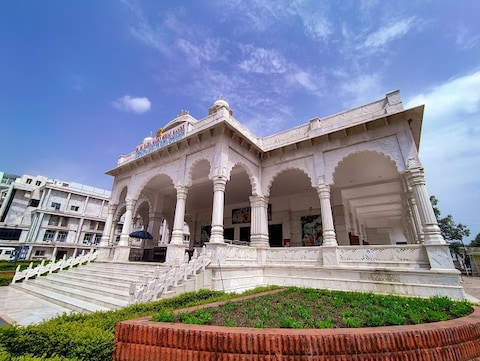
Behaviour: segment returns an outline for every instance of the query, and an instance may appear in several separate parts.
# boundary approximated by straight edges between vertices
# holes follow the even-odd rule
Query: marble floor
[[[0,287],[0,319],[7,323],[15,323],[23,325],[35,324],[61,314],[72,312],[68,309],[44,300],[11,287],[7,286],[5,287]],[[0,325],[3,323],[0,320]]]

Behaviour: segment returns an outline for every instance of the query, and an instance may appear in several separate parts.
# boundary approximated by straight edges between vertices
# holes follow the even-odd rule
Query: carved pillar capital
[[[187,187],[183,185],[178,185],[174,188],[176,188],[177,194],[177,199],[186,199],[188,192],[188,187]]]
[[[125,201],[127,210],[133,210],[135,205],[136,200],[129,198],[128,197]]]
[[[107,209],[108,214],[109,214],[113,215],[117,208],[118,204],[110,203],[109,204]]]
[[[213,182],[214,192],[216,191],[220,191],[224,192],[225,190],[226,185],[227,181],[227,177],[223,175],[216,175],[215,177],[214,175]]]

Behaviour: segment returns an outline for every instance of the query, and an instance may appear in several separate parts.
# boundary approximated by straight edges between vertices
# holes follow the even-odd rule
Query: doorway
[[[282,224],[277,224],[275,225],[269,225],[269,243],[270,247],[283,247],[283,235]]]

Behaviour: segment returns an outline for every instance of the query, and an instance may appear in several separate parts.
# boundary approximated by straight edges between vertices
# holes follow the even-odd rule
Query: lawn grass
[[[201,308],[191,312],[175,312],[165,309],[154,316],[152,320],[166,322],[177,322],[189,324],[211,325],[237,327],[274,328],[347,328],[370,327],[397,325],[406,325],[444,321],[468,315],[472,312],[472,305],[467,301],[455,301],[445,297],[421,298],[411,298],[388,295],[378,295],[371,293],[349,292],[291,287],[279,292],[243,300],[232,300],[218,306]]]

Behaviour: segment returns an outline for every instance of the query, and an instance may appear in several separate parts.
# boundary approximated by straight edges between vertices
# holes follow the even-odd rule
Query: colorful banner
[[[135,160],[154,151],[164,147],[173,143],[185,137],[186,133],[186,122],[180,125],[167,131],[160,136],[155,138],[148,142],[144,143],[136,147],[135,154]]]

